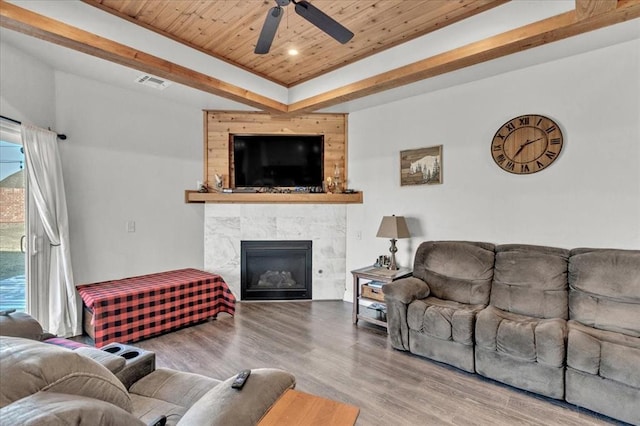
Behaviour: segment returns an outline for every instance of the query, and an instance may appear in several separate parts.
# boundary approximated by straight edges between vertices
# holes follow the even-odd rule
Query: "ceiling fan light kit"
[[[346,28],[317,8],[305,0],[296,1],[294,0],[275,0],[277,5],[268,11],[265,21],[255,48],[254,53],[259,54],[265,54],[269,52],[283,14],[282,7],[286,6],[290,3],[294,3],[296,13],[342,44],[345,44],[353,38],[354,34]]]

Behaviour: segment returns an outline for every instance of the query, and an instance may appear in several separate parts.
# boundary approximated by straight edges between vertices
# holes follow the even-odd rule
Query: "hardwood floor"
[[[362,323],[355,327],[351,322],[351,303],[337,301],[318,301],[314,302],[238,302],[235,318],[223,313],[218,319],[134,344],[156,353],[158,366],[200,373],[219,379],[230,377],[245,368],[275,367],[291,371],[297,378],[296,389],[358,406],[361,410],[357,425],[593,425],[617,424],[612,420],[574,406],[515,389],[473,374],[390,348],[385,329]]]

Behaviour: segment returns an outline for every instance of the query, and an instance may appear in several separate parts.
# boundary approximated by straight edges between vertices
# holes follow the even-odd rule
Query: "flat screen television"
[[[231,141],[233,148],[233,184],[235,188],[250,187],[321,187],[324,179],[323,167],[324,135],[231,135]]]

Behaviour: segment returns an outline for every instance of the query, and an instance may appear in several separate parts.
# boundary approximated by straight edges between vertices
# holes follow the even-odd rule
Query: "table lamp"
[[[382,220],[376,236],[379,237],[391,238],[391,246],[389,250],[391,254],[391,259],[389,269],[392,270],[398,270],[395,257],[395,253],[397,252],[396,243],[397,239],[411,237],[404,217],[392,215],[393,216],[384,216]]]

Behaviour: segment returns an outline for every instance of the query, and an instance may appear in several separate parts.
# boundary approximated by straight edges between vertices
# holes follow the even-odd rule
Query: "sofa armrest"
[[[284,371],[275,369],[253,369],[243,388],[239,390],[231,388],[231,384],[235,380],[235,376],[223,381],[205,394],[195,403],[191,407],[176,425],[180,426],[198,425],[207,426],[221,426],[225,425],[244,426],[255,426],[262,417],[286,390],[295,387],[295,379],[293,375]]]
[[[32,340],[41,341],[54,336],[49,333],[44,332],[40,323],[29,314],[22,312],[10,312],[4,315],[0,315],[0,335],[14,337],[26,338]]]
[[[389,303],[391,301],[398,302],[409,305],[414,300],[425,298],[429,296],[430,290],[426,282],[416,277],[407,277],[383,285],[383,291],[385,298],[385,302]]]
[[[409,332],[407,320],[407,308],[409,304],[415,300],[425,298],[429,296],[430,292],[429,286],[423,280],[413,277],[408,277],[383,285],[383,292],[387,309],[387,328],[392,346],[397,349],[409,351]]]
[[[126,360],[121,357],[105,351],[91,347],[82,347],[75,350],[75,352],[87,357],[99,363],[104,366],[110,371],[115,374],[122,370],[126,364]]]

